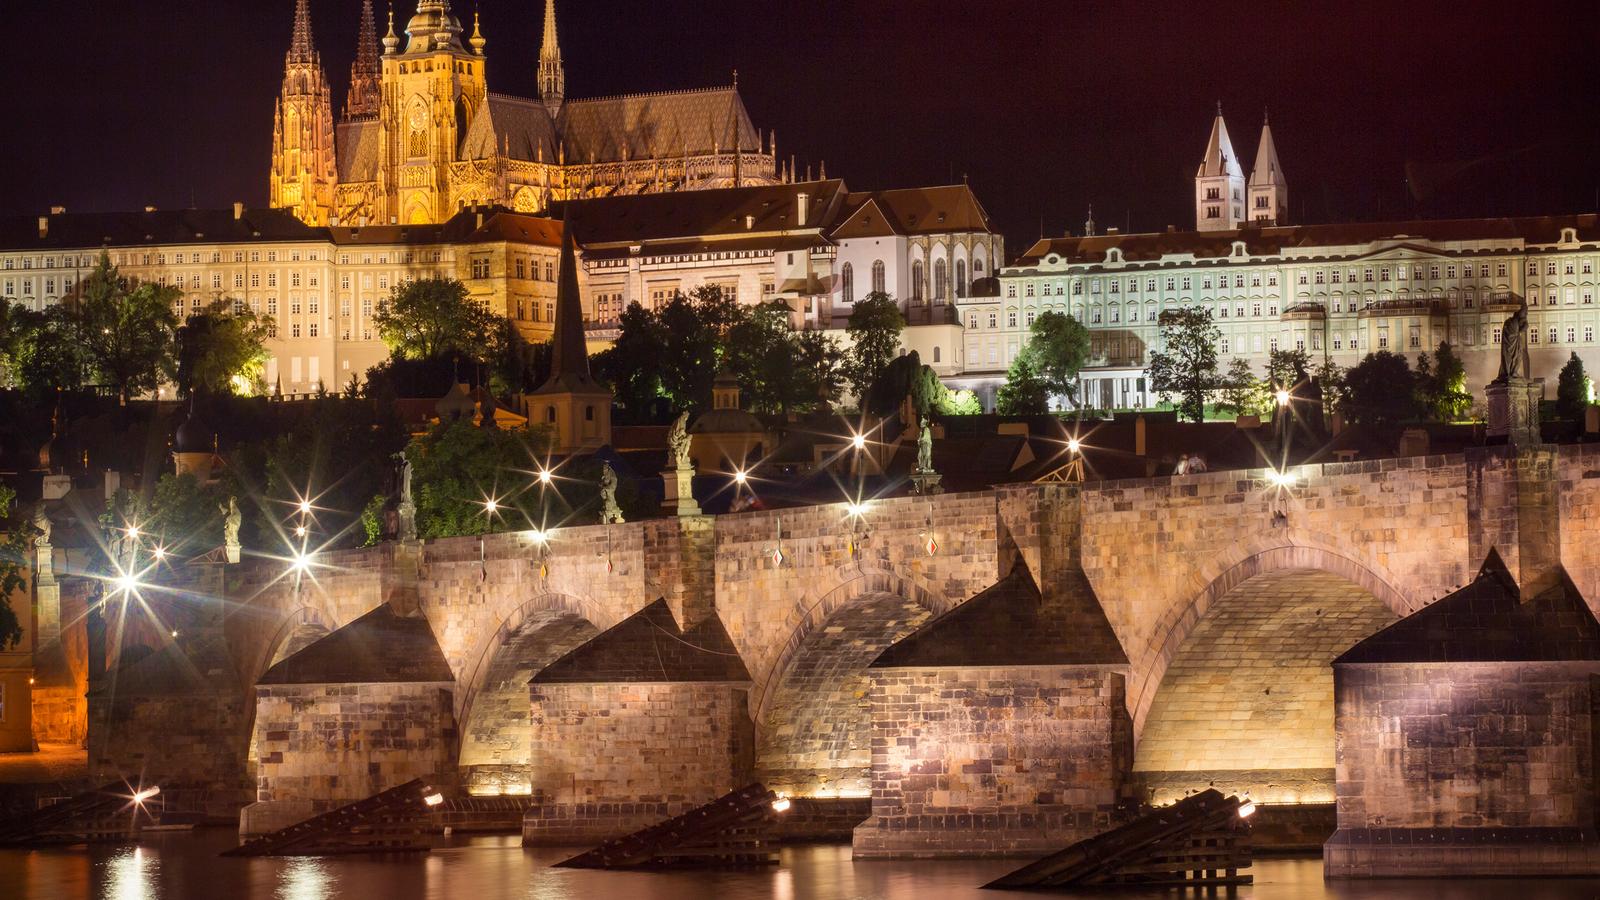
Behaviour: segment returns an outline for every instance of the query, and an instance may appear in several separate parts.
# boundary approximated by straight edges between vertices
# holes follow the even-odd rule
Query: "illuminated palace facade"
[[[1159,348],[1159,314],[1164,310],[1196,305],[1209,311],[1221,334],[1217,347],[1220,369],[1243,357],[1260,376],[1273,350],[1304,350],[1315,368],[1325,360],[1348,368],[1370,352],[1385,349],[1412,359],[1448,341],[1462,359],[1474,394],[1498,374],[1501,325],[1524,302],[1529,310],[1530,364],[1552,399],[1557,372],[1575,351],[1591,371],[1600,364],[1600,279],[1600,218],[1593,214],[1314,225],[1287,222],[1287,187],[1270,128],[1264,123],[1253,170],[1245,177],[1219,110],[1194,182],[1195,227],[1154,233],[1097,232],[1091,217],[1081,235],[1041,239],[1000,272],[998,296],[959,299],[966,367],[960,383],[990,397],[1027,341],[1031,324],[1044,310],[1072,314],[1091,334],[1091,360],[1082,374],[1082,398],[1093,408],[1140,408],[1156,404],[1146,373],[1151,351]]]
[[[501,205],[522,213],[539,213],[558,200],[778,183],[774,139],[755,130],[735,84],[717,88],[568,101],[553,0],[547,0],[538,67],[538,100],[490,93],[487,80],[487,39],[475,15],[469,36],[447,0],[420,0],[402,36],[396,33],[391,11],[387,34],[378,39],[370,0],[366,0],[349,90],[341,116],[335,120],[330,88],[313,37],[308,0],[297,0],[281,95],[275,112],[269,205],[288,210],[308,225],[437,224],[474,205]]]

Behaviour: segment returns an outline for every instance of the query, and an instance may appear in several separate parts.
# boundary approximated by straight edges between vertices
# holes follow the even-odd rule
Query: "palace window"
[[[1558,331],[1556,327],[1550,327],[1548,331],[1549,343],[1554,344],[1558,343]]]
[[[994,330],[997,326],[997,313],[991,312],[988,316],[988,327]]]
[[[842,302],[845,304],[854,304],[853,283],[853,264],[846,262],[842,268],[841,277],[841,290]]]
[[[301,335],[301,327],[299,323],[291,323],[291,338],[299,338]]]
[[[260,288],[260,273],[251,273],[250,278],[250,288]]]
[[[291,287],[297,288],[301,286],[301,276],[299,272],[291,273]]]
[[[1009,311],[1007,317],[1008,329],[1014,329],[1017,327],[1017,315],[1015,311]]]
[[[1552,276],[1557,274],[1557,263],[1553,260],[1547,262],[1546,269],[1546,274]]]
[[[967,289],[966,264],[966,260],[957,260],[955,269],[956,273],[955,291],[956,297],[961,298],[966,297]]]
[[[547,260],[544,264],[544,280],[549,281],[554,281],[553,266],[553,262]]]
[[[921,303],[924,298],[925,290],[924,283],[925,279],[924,266],[921,260],[912,262],[911,275],[911,298],[914,303]],[[1011,290],[1014,297],[1014,285]]]
[[[875,260],[872,266],[872,291],[882,293],[886,291],[886,282],[885,265],[882,260]]]
[[[267,287],[272,288],[277,287],[278,281],[276,272],[268,272]]]
[[[1535,327],[1528,330],[1529,344],[1539,344],[1539,330]]]
[[[490,277],[489,270],[489,258],[478,257],[471,260],[471,277],[474,279],[486,279]]]
[[[1219,346],[1220,353],[1227,354],[1230,352],[1230,341],[1228,337],[1225,336],[1221,338]]]
[[[318,337],[319,333],[319,326],[317,322],[313,322],[308,325],[308,336],[312,338]]]

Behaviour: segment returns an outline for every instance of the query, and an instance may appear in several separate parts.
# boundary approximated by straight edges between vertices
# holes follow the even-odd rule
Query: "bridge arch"
[[[530,788],[529,772],[533,759],[528,681],[543,668],[594,637],[610,624],[596,615],[590,603],[567,594],[547,593],[529,599],[512,609],[470,658],[473,662],[458,686],[457,718],[460,725],[459,765],[464,786],[475,794],[526,793]]]
[[[1208,581],[1183,609],[1171,611],[1172,626],[1152,651],[1137,709],[1134,777],[1154,802],[1165,802],[1211,785],[1227,791],[1251,791],[1253,799],[1277,803],[1332,802],[1334,761],[1332,660],[1346,649],[1410,611],[1411,605],[1381,573],[1349,557],[1318,546],[1286,545],[1255,551],[1236,560],[1216,560]]]
[[[799,796],[867,796],[870,783],[870,717],[866,699],[869,682],[867,667],[883,651],[948,606],[944,601],[890,570],[849,569],[851,577],[806,604],[760,688],[754,716],[757,727],[756,775],[772,789]]]
[[[246,684],[251,687],[274,665],[345,625],[329,610],[318,604],[305,603],[289,610],[281,617],[261,651],[251,671],[246,674]]]

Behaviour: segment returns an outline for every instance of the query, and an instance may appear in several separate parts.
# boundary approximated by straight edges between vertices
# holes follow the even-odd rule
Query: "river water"
[[[979,885],[1021,864],[1015,861],[853,862],[847,846],[807,846],[785,849],[777,867],[727,872],[623,873],[549,868],[569,854],[559,849],[523,849],[516,835],[452,839],[429,854],[382,858],[223,859],[216,854],[235,842],[226,829],[157,837],[139,846],[101,846],[40,851],[0,850],[0,900],[392,900],[686,900],[768,898],[779,900],[947,900],[1038,896],[979,890]],[[1318,859],[1259,860],[1254,867],[1255,885],[1224,896],[1278,900],[1592,900],[1600,896],[1600,880],[1499,880],[1323,882]],[[1117,900],[1180,897],[1184,894],[1115,892]],[[1055,896],[1109,896],[1105,894],[1064,893]]]

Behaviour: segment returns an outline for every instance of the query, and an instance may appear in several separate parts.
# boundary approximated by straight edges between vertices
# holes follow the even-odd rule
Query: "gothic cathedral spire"
[[[371,0],[363,0],[362,18],[359,32],[357,52],[351,71],[351,79],[344,114],[346,119],[376,116],[380,110],[381,94],[381,77],[379,61],[379,46],[376,34],[375,21]]]
[[[538,74],[538,83],[541,99],[553,118],[557,115],[564,99],[564,72],[558,40],[554,0],[546,0],[543,36],[540,52]]]
[[[308,0],[297,0],[290,49],[286,55],[285,74],[275,113],[270,199],[272,207],[289,209],[299,218],[311,225],[326,225],[332,217],[337,176],[330,88],[313,40]]]
[[[1282,172],[1269,123],[1265,114],[1256,159],[1249,181],[1250,208],[1248,213],[1251,220],[1264,225],[1287,225],[1288,219],[1287,185]]]

